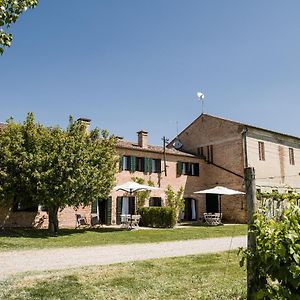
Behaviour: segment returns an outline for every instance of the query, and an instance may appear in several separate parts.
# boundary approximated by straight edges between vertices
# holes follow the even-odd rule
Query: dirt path
[[[246,236],[239,237],[213,238],[214,239],[180,241],[155,243],[102,246],[71,248],[42,249],[32,250],[15,251],[0,253],[0,280],[5,280],[10,276],[21,272],[51,270],[62,269],[93,265],[103,265],[124,262],[157,258],[183,256],[187,255],[211,253],[231,250],[246,246],[247,240]]]

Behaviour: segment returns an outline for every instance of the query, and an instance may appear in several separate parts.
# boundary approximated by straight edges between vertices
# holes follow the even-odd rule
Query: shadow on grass
[[[69,229],[60,229],[58,233],[59,234],[52,234],[46,229],[18,228],[19,229],[11,228],[3,228],[5,229],[0,229],[0,237],[6,237],[35,238],[46,239],[50,237],[60,236],[64,236],[77,235],[88,232],[94,232],[102,234],[113,232],[122,231],[124,231],[124,229],[118,228],[91,228]]]
[[[196,221],[192,221],[190,222],[184,222],[179,224],[179,227],[215,227],[222,226],[225,224],[213,225],[209,225],[206,223]]]

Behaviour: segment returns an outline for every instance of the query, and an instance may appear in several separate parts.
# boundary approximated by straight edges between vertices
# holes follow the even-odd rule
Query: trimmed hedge
[[[175,226],[177,220],[176,217],[176,210],[175,208],[167,207],[144,207],[139,209],[139,213],[141,216],[141,225],[143,226],[150,227],[167,228],[171,228]]]

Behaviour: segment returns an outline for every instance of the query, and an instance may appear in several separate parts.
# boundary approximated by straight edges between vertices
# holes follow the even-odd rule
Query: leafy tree
[[[146,198],[147,200],[150,196],[151,191],[149,190],[147,191],[140,191],[135,193],[135,194],[137,201],[137,210],[145,205]],[[141,184],[145,184],[145,180],[143,178],[137,177],[132,177],[132,180],[137,183]],[[147,185],[150,186],[154,187],[154,183],[150,178],[147,182]]]
[[[176,208],[177,218],[179,218],[179,214],[180,212],[184,207],[184,200],[183,196],[184,192],[184,188],[182,187],[176,192],[174,191],[170,185],[168,185],[166,191],[165,190],[166,198],[166,205],[172,208]]]
[[[12,40],[12,34],[7,32],[12,23],[15,23],[21,14],[29,8],[34,8],[39,2],[39,0],[0,0],[0,54],[3,54],[5,47],[10,47]]]
[[[41,204],[49,214],[49,231],[55,234],[58,230],[58,211],[67,206],[87,205],[98,199],[107,197],[113,188],[116,165],[115,138],[109,136],[107,131],[94,130],[87,134],[84,123],[70,119],[69,127],[65,130],[57,127],[49,128],[35,123],[33,114],[29,113],[24,124],[17,124],[10,119],[6,128],[0,133],[0,199],[4,203],[10,204],[14,201],[27,204]]]

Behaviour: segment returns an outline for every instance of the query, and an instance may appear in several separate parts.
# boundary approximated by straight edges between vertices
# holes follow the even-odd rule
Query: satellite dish
[[[177,137],[173,144],[174,148],[177,150],[179,150],[183,145],[179,139]]]

